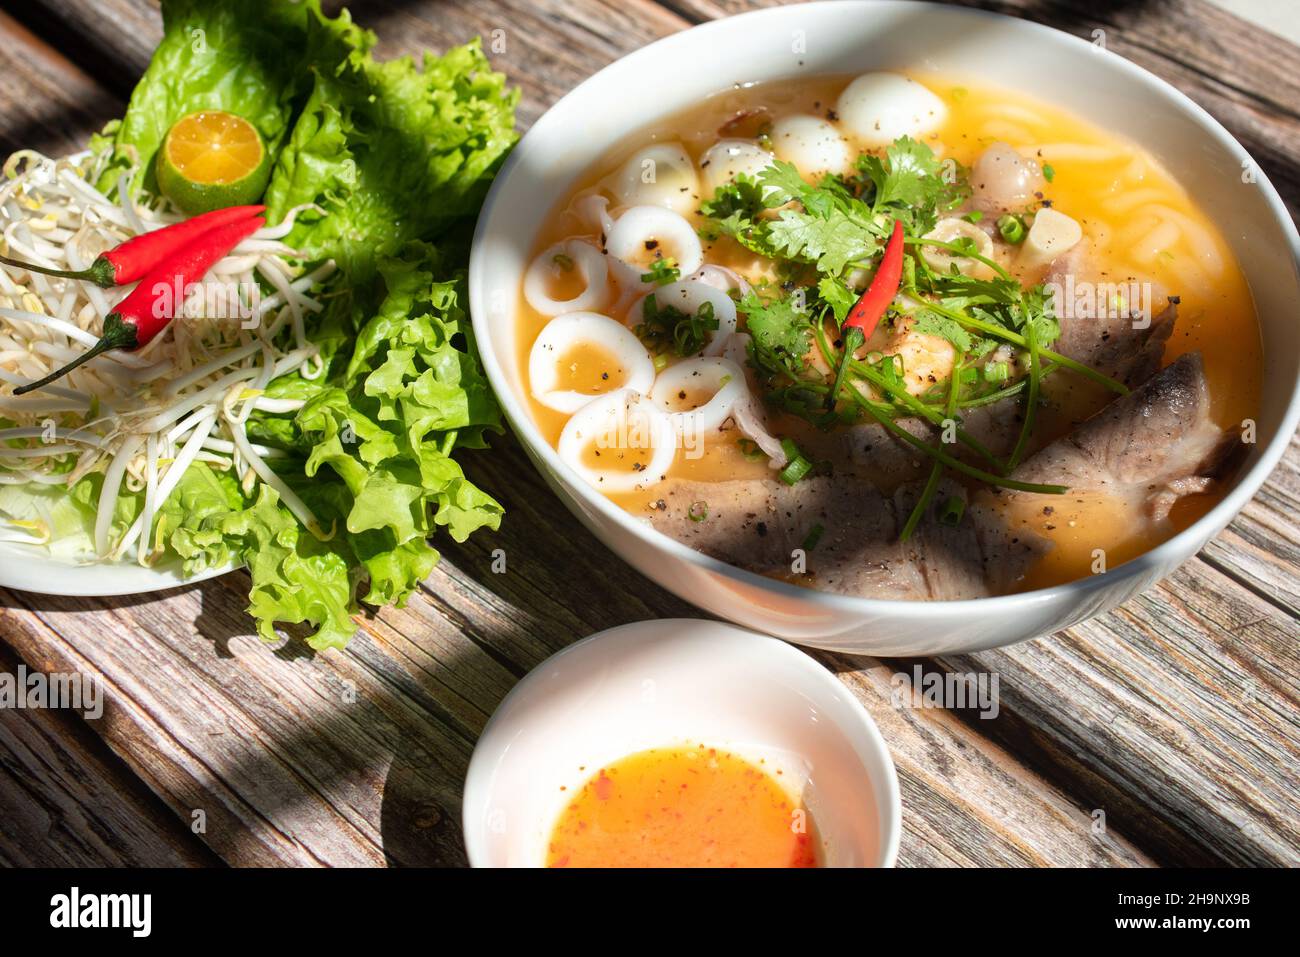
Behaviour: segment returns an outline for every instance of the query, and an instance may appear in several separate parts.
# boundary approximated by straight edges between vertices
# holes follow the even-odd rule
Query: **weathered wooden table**
[[[697,614],[613,558],[551,496],[512,438],[501,437],[492,452],[465,456],[470,475],[508,508],[504,528],[461,547],[443,539],[444,561],[408,606],[368,617],[347,651],[313,655],[299,639],[268,647],[250,632],[244,572],[160,595],[102,601],[0,592],[0,670],[94,671],[103,675],[107,700],[104,717],[90,722],[64,712],[0,710],[0,864],[461,864],[460,787],[475,737],[510,686],[548,654],[593,631],[640,618]],[[991,722],[972,713],[894,708],[889,679],[905,662],[821,655],[872,710],[897,760],[905,807],[902,864],[1168,865],[1300,864],[1300,443],[1264,489],[1229,529],[1165,583],[1109,614],[1062,633],[1008,649],[922,663],[930,669],[992,671],[1000,675],[1001,711]],[[1300,50],[1202,2],[1097,3],[1084,0],[1011,0],[980,5],[1033,17],[1083,37],[1103,28],[1109,47],[1171,81],[1219,117],[1259,160],[1295,212],[1300,206]],[[503,29],[506,47],[492,59],[525,91],[519,120],[525,127],[565,91],[603,65],[657,37],[748,6],[737,0],[492,0],[353,0],[355,18],[378,31],[383,56],[438,48]],[[0,25],[0,148],[71,151],[106,120],[118,116],[161,31],[157,9],[143,0],[3,0]],[[510,573],[490,574],[490,551],[507,549]]]

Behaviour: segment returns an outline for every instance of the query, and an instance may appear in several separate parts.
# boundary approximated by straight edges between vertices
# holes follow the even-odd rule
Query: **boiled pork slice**
[[[1154,522],[1164,522],[1178,497],[1207,491],[1241,442],[1238,434],[1220,429],[1210,418],[1210,400],[1200,353],[1184,354],[1140,388],[1114,401],[1068,436],[1049,445],[1020,466],[1011,477],[1024,482],[1068,485],[1075,490],[1103,491],[1135,506],[1135,512]],[[1029,493],[1001,493],[1010,497]]]
[[[1092,368],[1133,388],[1145,382],[1161,368],[1165,346],[1177,319],[1177,302],[1170,299],[1163,309],[1146,321],[1141,317],[1119,314],[1109,302],[1091,302],[1091,308],[1058,300],[1057,306],[1060,335],[1051,349]],[[1105,284],[1105,278],[1094,275],[1088,268],[1089,249],[1086,243],[1082,243],[1052,263],[1044,282],[1055,285],[1065,298],[1082,283]],[[1092,297],[1083,297],[1085,305]]]
[[[1210,400],[1199,352],[1183,355],[1137,390],[1118,398],[1067,436],[1048,445],[1015,470],[1010,477],[1023,482],[1066,485],[1074,492],[1102,494],[1135,523],[1147,523],[1154,530],[1163,530],[1173,504],[1183,496],[1207,492],[1221,478],[1240,447],[1240,436],[1217,426],[1210,417]],[[1019,506],[1051,503],[1053,496],[991,488],[976,494],[970,510],[990,572],[990,587],[999,592],[1015,585],[1016,569],[1023,566],[1024,549],[1037,547],[1035,536],[1008,516]]]
[[[923,485],[907,481],[888,497],[859,477],[839,475],[806,479],[792,486],[770,479],[734,480],[716,483],[670,480],[650,513],[654,528],[717,559],[765,574],[805,582],[825,590],[874,598],[951,601],[1012,591],[1052,544],[1007,518],[1007,506],[1019,501],[1050,502],[1056,497],[988,488],[975,493],[964,520],[952,527],[937,520],[938,508],[952,496],[967,502],[966,487],[943,479],[930,507],[907,542],[897,540]],[[1213,423],[1200,355],[1184,355],[1137,390],[1113,402],[1069,435],[1050,444],[1013,471],[1012,478],[1026,482],[1053,484],[1115,496],[1118,508],[1131,509],[1136,520],[1162,523],[1179,497],[1209,490],[1240,441]],[[793,567],[802,548],[806,569]],[[809,542],[818,525],[822,530],[815,544]]]
[[[971,598],[988,594],[975,528],[967,522],[949,528],[935,517],[937,507],[953,495],[965,502],[966,490],[957,483],[943,480],[931,506],[907,543],[897,538],[920,492],[920,483],[906,485],[887,498],[860,479],[839,476],[809,478],[791,487],[779,481],[760,479],[705,483],[677,480],[664,483],[662,497],[650,514],[654,528],[710,556],[764,574],[809,583],[824,590],[876,598],[924,600]],[[804,568],[795,568],[798,550],[802,550]],[[809,539],[819,525],[821,530],[814,545]]]

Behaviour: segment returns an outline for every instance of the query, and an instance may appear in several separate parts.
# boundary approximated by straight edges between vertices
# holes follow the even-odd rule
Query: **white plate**
[[[605,631],[562,650],[536,667],[504,698],[479,739],[467,773],[463,804],[464,841],[472,867],[543,866],[549,835],[568,798],[599,766],[648,748],[693,743],[719,747],[752,759],[765,758],[805,801],[823,844],[826,866],[893,866],[902,828],[899,789],[892,759],[871,717],[849,690],[828,669],[786,643],[718,622],[670,619],[635,623]]]
[[[229,572],[240,566],[230,565],[209,570],[187,579],[182,575],[178,564],[150,568],[127,562],[87,564],[74,564],[53,559],[34,546],[0,543],[0,586],[20,590],[54,595],[103,597],[156,592],[210,579]]]

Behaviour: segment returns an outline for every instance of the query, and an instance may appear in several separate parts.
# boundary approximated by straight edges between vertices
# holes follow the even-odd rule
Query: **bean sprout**
[[[71,486],[92,472],[103,471],[92,542],[97,556],[149,565],[157,558],[162,529],[153,530],[163,506],[194,462],[233,472],[249,494],[259,481],[269,486],[314,535],[323,536],[318,519],[266,463],[287,453],[249,441],[245,428],[252,413],[294,414],[304,401],[268,397],[263,393],[276,378],[296,371],[308,378],[323,375],[325,364],[307,334],[307,317],[324,308],[313,292],[336,271],[329,260],[302,274],[297,252],[284,243],[300,213],[320,209],[310,204],[293,207],[282,220],[258,230],[216,265],[167,329],[139,351],[114,350],[72,372],[65,381],[29,396],[14,397],[11,390],[43,376],[97,342],[105,318],[130,289],[103,289],[87,281],[54,278],[0,263],[0,418],[0,485]],[[25,149],[9,157],[0,180],[0,252],[54,269],[81,270],[100,254],[130,238],[180,220],[161,203],[137,202],[128,192],[135,170],[122,172],[108,196],[92,185],[103,172],[103,160],[85,152],[57,160]],[[38,545],[48,540],[49,530],[0,515],[0,540]],[[113,515],[123,493],[144,494],[140,512],[127,531],[115,535]]]

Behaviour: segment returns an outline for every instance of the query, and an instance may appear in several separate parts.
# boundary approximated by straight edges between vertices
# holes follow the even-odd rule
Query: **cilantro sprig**
[[[764,384],[769,404],[827,429],[863,420],[876,421],[932,459],[932,469],[901,535],[910,536],[937,493],[943,472],[951,470],[988,484],[1046,493],[1063,493],[1064,487],[1015,482],[1007,477],[1029,449],[1043,378],[1065,368],[1122,393],[1124,385],[1049,348],[1061,333],[1042,286],[1025,286],[968,238],[945,241],[928,237],[939,221],[959,209],[971,194],[966,170],[951,160],[940,160],[925,143],[902,136],[881,153],[862,154],[850,172],[807,182],[794,165],[778,160],[754,176],[743,175],[721,188],[701,206],[707,238],[725,237],[772,262],[775,280],[752,290],[738,302],[750,336],[749,360]],[[952,346],[952,374],[914,395],[910,390],[902,357],[884,354],[853,355],[842,343],[839,331],[876,268],[894,222],[902,222],[906,245],[900,296],[879,324],[886,333],[910,333],[940,338]],[[962,411],[1005,400],[1025,402],[1020,433],[1010,454],[1002,460],[961,428]],[[900,418],[920,418],[937,426],[952,420],[964,456],[919,438],[895,421]],[[935,268],[925,250],[942,250],[952,263],[946,271]],[[1014,356],[990,359],[999,346]],[[968,213],[966,222],[980,224],[983,215]],[[945,515],[961,514],[947,502]]]

